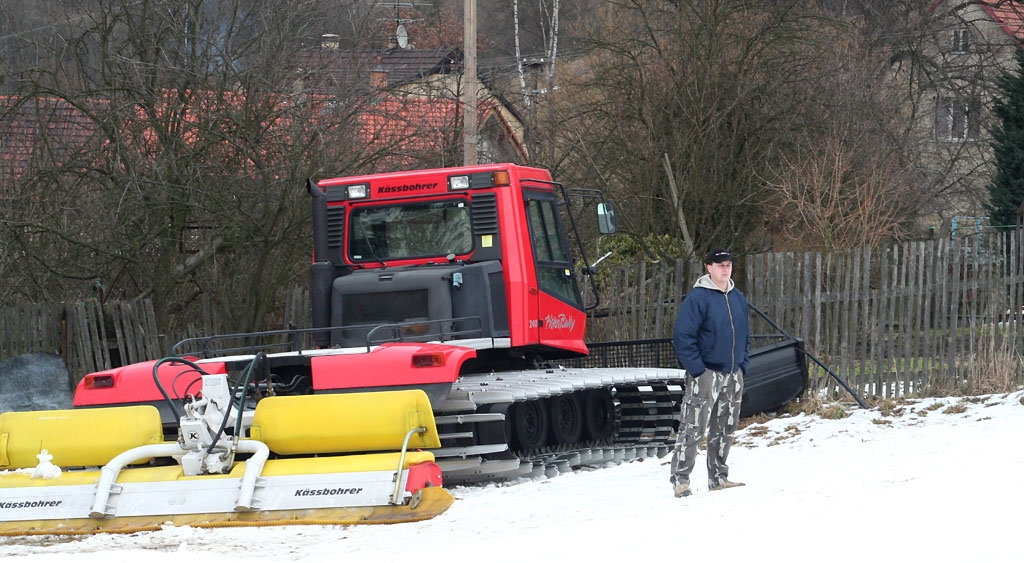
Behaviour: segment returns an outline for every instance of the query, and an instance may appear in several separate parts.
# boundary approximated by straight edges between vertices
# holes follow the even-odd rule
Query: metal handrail
[[[395,505],[399,504],[400,498],[402,475],[409,441],[414,433],[423,433],[427,431],[426,427],[421,426],[410,430],[406,435],[402,447],[397,472],[395,476],[395,487],[391,499],[391,503]]]

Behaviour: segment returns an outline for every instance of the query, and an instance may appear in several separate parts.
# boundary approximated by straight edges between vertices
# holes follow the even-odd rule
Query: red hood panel
[[[451,383],[457,380],[462,364],[467,360],[476,357],[476,351],[470,348],[447,345],[406,343],[387,343],[367,353],[318,356],[311,358],[314,391],[415,385],[437,383]],[[424,364],[428,358],[441,365],[426,365],[414,366],[414,359]]]
[[[165,400],[154,381],[153,369],[157,361],[153,360],[86,375],[77,385],[73,401],[74,407],[103,406],[122,404],[151,403]],[[159,379],[166,392],[174,399],[200,393],[202,389],[201,374],[196,372],[192,367],[181,363],[165,362],[159,367]],[[199,365],[209,374],[226,373],[226,365],[222,362],[205,362]],[[89,380],[104,376],[112,378],[112,386],[90,388],[87,384]]]

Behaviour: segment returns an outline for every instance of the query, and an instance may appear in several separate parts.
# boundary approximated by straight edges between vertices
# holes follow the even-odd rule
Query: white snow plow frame
[[[431,452],[408,450],[440,445],[426,395],[420,390],[277,398],[243,417],[245,431],[265,439],[224,437],[224,421],[237,420],[228,400],[221,395],[227,388],[222,375],[204,376],[204,397],[187,406],[181,422],[182,436],[177,442],[145,443],[123,450],[101,466],[61,469],[49,460],[99,464],[112,453],[111,448],[77,448],[73,436],[89,436],[81,421],[108,420],[96,433],[107,434],[151,409],[159,428],[159,416],[152,407],[97,409],[76,419],[84,411],[42,411],[0,414],[0,467],[11,468],[0,472],[0,535],[130,532],[158,528],[167,523],[205,527],[311,523],[324,524],[385,523],[427,519],[444,511],[453,500],[441,486],[441,474]],[[38,443],[69,451],[40,451],[36,467],[28,467],[26,450]],[[328,451],[289,451],[322,447]],[[134,439],[148,440],[143,430]],[[127,439],[121,439],[115,447],[123,448]]]

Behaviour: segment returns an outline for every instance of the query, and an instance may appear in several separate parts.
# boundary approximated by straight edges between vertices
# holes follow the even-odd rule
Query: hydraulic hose
[[[246,396],[246,389],[248,388],[255,365],[266,363],[267,357],[264,352],[258,352],[250,362],[245,372],[244,379],[232,391],[232,395],[240,395],[239,402],[236,408],[237,412],[233,435],[233,447],[237,448],[238,441],[239,441]],[[216,445],[224,433],[230,413],[230,408],[222,419],[221,424],[207,451],[208,456],[212,454]]]
[[[210,375],[192,361],[179,357],[165,357],[155,363],[153,369],[153,379],[155,384],[169,406],[176,419],[180,419],[182,414],[178,409],[174,402],[162,384],[159,377],[159,368],[162,364],[170,362],[173,363],[179,363],[187,365],[201,375]]]

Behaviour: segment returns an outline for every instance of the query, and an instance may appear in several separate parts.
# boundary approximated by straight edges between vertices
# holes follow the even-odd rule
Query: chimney
[[[376,64],[370,69],[370,86],[375,89],[380,90],[385,90],[388,85],[388,73],[380,62],[379,57]]]
[[[379,67],[370,71],[370,85],[376,89],[383,90],[387,88],[388,82],[388,72]]]

